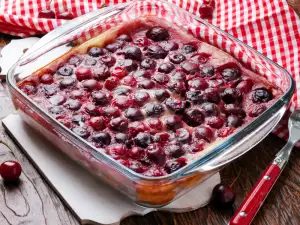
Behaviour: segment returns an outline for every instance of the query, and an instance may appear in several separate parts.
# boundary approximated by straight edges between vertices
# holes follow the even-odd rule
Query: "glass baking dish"
[[[47,138],[56,144],[59,148],[73,159],[86,167],[90,172],[127,196],[136,203],[148,207],[160,207],[169,203],[190,190],[218,171],[224,166],[245,153],[258,143],[273,130],[284,114],[294,91],[295,85],[293,80],[288,72],[250,47],[218,28],[166,1],[135,1],[108,7],[86,14],[63,25],[45,36],[24,54],[10,70],[7,79],[12,100],[17,110],[23,119]],[[221,142],[215,145],[213,149],[199,158],[192,161],[184,167],[171,174],[160,177],[150,177],[139,174],[122,165],[107,155],[99,151],[89,143],[72,132],[48,114],[17,87],[17,83],[23,80],[36,71],[46,66],[62,55],[69,52],[74,46],[81,44],[118,24],[144,16],[151,15],[172,22],[201,40],[215,46],[231,55],[245,67],[253,71],[259,76],[267,78],[269,82],[281,88],[284,94],[269,108],[253,121]]]

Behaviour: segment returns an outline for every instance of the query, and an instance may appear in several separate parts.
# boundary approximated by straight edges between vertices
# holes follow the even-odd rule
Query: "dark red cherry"
[[[177,50],[179,46],[176,42],[172,41],[162,41],[160,44],[160,45],[164,50],[168,51],[172,51]]]
[[[69,59],[68,63],[71,65],[76,66],[78,66],[82,61],[82,60],[80,56],[75,56],[77,55],[73,56]]]
[[[251,89],[253,85],[253,82],[250,80],[244,80],[239,83],[238,84],[236,87],[238,89],[239,89],[241,93],[248,93]]]
[[[152,45],[147,48],[147,55],[151,57],[152,58],[159,59],[163,59],[167,56],[168,52],[163,49],[162,47],[156,45]]]
[[[57,71],[57,74],[64,76],[71,76],[73,74],[73,70],[72,67],[66,66],[62,66],[64,67],[60,67]]]
[[[243,123],[243,119],[239,117],[234,115],[231,115],[227,117],[227,126],[228,126],[236,128],[242,125]]]
[[[99,116],[101,114],[99,108],[94,105],[95,104],[89,103],[86,105],[85,106],[85,111],[91,116]]]
[[[153,78],[156,82],[162,85],[166,84],[166,82],[167,84],[169,80],[169,76],[167,74],[157,73],[156,73]]]
[[[146,36],[150,39],[152,39],[154,41],[163,41],[168,39],[169,38],[169,34],[167,29],[160,27],[152,27],[154,28],[150,28],[146,33]]]
[[[180,117],[176,115],[170,115],[172,116],[167,116],[165,119],[165,125],[168,130],[172,130],[174,131],[182,127],[183,126],[182,121]]]
[[[51,10],[43,10],[38,13],[38,18],[55,19],[55,17],[56,17],[54,12]]]
[[[258,89],[254,91],[253,90],[252,99],[254,103],[264,103],[270,101],[272,98],[272,93],[269,91],[265,89]]]
[[[176,144],[170,144],[166,146],[166,149],[167,151],[172,157],[177,158],[178,158],[184,155],[185,153],[184,149],[180,146],[182,145]]]
[[[122,133],[118,133],[116,134],[115,135],[115,139],[117,143],[125,144],[128,139],[128,136],[126,134]]]
[[[56,84],[52,84],[50,85],[46,85],[43,87],[45,95],[48,97],[53,95],[57,93],[58,89]]]
[[[192,74],[192,75],[199,71],[198,65],[190,61],[187,61],[183,63],[182,62],[181,67],[182,71],[186,73],[187,74]]]
[[[103,91],[96,91],[98,92],[94,92],[92,93],[92,97],[93,101],[98,105],[102,105],[101,106],[105,105],[109,103],[109,94]]]
[[[253,109],[250,109],[249,114],[250,117],[256,117],[263,113],[267,108],[265,105],[255,105],[251,108]]]
[[[93,57],[98,57],[104,55],[107,51],[105,49],[98,47],[92,47],[88,50],[88,54]]]
[[[239,106],[235,104],[226,104],[228,105],[224,105],[224,109],[226,114],[229,115],[235,115],[241,118],[245,118],[246,114],[244,110]]]
[[[121,82],[121,83],[126,85],[129,86],[134,87],[137,83],[136,79],[134,77],[130,76],[127,76],[123,78]]]
[[[131,59],[134,60],[141,61],[142,59],[142,53],[140,49],[141,48],[139,48],[135,46],[129,46],[124,49],[125,58]]]
[[[102,89],[102,85],[100,83],[93,79],[89,79],[84,81],[83,80],[82,84],[84,88],[85,89],[89,91],[97,90]]]
[[[233,133],[235,129],[232,127],[224,127],[220,129],[217,131],[218,138],[219,137],[224,138],[228,136]]]
[[[136,92],[134,96],[134,101],[139,105],[144,105],[144,103],[145,103],[150,99],[150,95],[146,92],[140,91],[141,92]]]
[[[237,103],[242,101],[242,95],[240,91],[238,89],[234,88],[227,88],[221,92],[220,95],[222,99],[226,104]]]
[[[185,60],[186,58],[184,55],[175,53],[170,55],[169,54],[169,58],[171,62],[175,64],[179,64]]]
[[[66,96],[62,95],[57,95],[53,96],[49,99],[52,105],[57,105],[55,106],[60,105],[61,105],[66,102],[67,99]]]
[[[153,161],[157,164],[159,165],[163,165],[165,161],[166,156],[164,151],[160,144],[154,143],[149,145],[146,150],[146,153],[149,159]]]
[[[218,107],[219,106],[213,103],[207,102],[201,105],[201,110],[205,116],[215,116],[219,115],[220,111],[220,108]]]
[[[99,133],[95,133],[91,136],[93,141],[95,142],[102,147],[107,146],[111,143],[111,137],[109,133],[103,132],[97,132]]]
[[[147,47],[150,43],[149,39],[147,37],[138,35],[138,36],[135,37],[133,41],[135,45],[139,46],[140,47]]]
[[[164,108],[162,104],[155,102],[152,102],[145,104],[144,107],[145,110],[147,115],[150,116],[157,116],[161,115],[164,111]]]
[[[117,108],[112,106],[108,106],[108,107],[103,108],[104,115],[111,118],[118,117],[121,115],[121,111]]]
[[[219,90],[218,88],[207,88],[204,92],[206,100],[209,102],[215,103],[219,103],[221,98],[220,99]]]
[[[136,70],[136,71],[132,73],[132,76],[137,79],[143,78],[150,79],[151,77],[151,73],[147,71],[143,70]]]
[[[87,79],[91,79],[92,77],[92,72],[91,68],[85,67],[78,67],[75,73],[78,80],[81,81]]]
[[[171,74],[171,76],[172,80],[176,82],[177,81],[184,81],[186,80],[186,76],[185,73],[178,71],[177,71]]]
[[[168,98],[165,102],[165,104],[167,107],[167,108],[176,113],[182,113],[184,111],[185,107],[185,102],[184,102],[179,99],[172,98]]]
[[[152,129],[156,130],[157,131],[162,130],[163,126],[161,121],[157,118],[149,118],[147,121],[148,126]]]
[[[118,96],[113,100],[112,104],[117,107],[121,109],[125,109],[131,106],[133,103],[132,98],[131,100],[128,96],[124,96],[120,95],[122,96]]]
[[[230,186],[223,184],[218,184],[213,188],[212,195],[212,201],[216,207],[220,208],[229,207],[234,203],[236,195],[235,194]]]
[[[111,67],[116,63],[116,60],[113,56],[107,55],[103,56],[102,56],[100,60],[106,65],[106,66]]]
[[[124,145],[120,144],[114,144],[112,145],[111,145],[106,148],[107,152],[112,158],[117,159],[123,158],[126,157],[127,153],[128,153],[128,149]]]
[[[85,60],[84,65],[89,66],[93,66],[97,64],[97,60],[93,58],[89,58]]]
[[[227,68],[222,71],[222,76],[225,81],[232,81],[237,79],[241,77],[241,73],[239,69],[237,68]]]
[[[123,47],[123,43],[117,42],[109,44],[105,47],[109,52],[115,52],[119,49]]]
[[[41,76],[40,81],[41,83],[45,84],[49,84],[53,83],[53,76],[50,74],[45,74]]]
[[[59,19],[70,20],[74,19],[74,16],[72,12],[63,12],[59,14],[58,14],[56,18]]]
[[[110,76],[109,70],[107,66],[102,64],[98,66],[93,68],[93,77],[98,80],[104,80]]]
[[[170,97],[170,95],[168,91],[164,89],[159,89],[155,91],[155,95],[156,99],[160,101],[164,101],[166,99]]]
[[[136,121],[141,120],[145,117],[144,116],[140,110],[135,108],[131,108],[131,107],[125,110],[125,117],[129,119],[131,121]]]
[[[174,172],[181,168],[187,164],[186,160],[182,158],[177,159],[173,160],[168,160],[165,165],[165,167],[164,167],[167,173],[169,173],[169,174]]]
[[[188,87],[192,90],[206,90],[204,89],[208,88],[208,84],[207,83],[204,79],[200,78],[195,78],[193,79],[188,81]]]
[[[202,4],[199,9],[199,11],[201,18],[208,18],[212,17],[213,11],[214,11],[214,7],[210,5],[206,4]]]
[[[129,167],[128,165],[129,169],[130,169],[138,173],[142,173],[145,172],[146,168],[141,162],[132,160],[131,162],[130,160]]]
[[[59,82],[59,87],[62,89],[74,86],[76,83],[76,79],[72,77],[68,77],[63,79]]]
[[[133,122],[129,124],[128,129],[128,133],[131,137],[135,137],[138,133],[143,132],[144,132],[148,129],[144,123],[139,121],[135,121],[137,122]]]
[[[181,128],[175,131],[177,132],[175,134],[177,141],[184,144],[189,142],[191,138],[190,132],[186,129],[185,128]]]
[[[3,162],[0,167],[0,174],[4,181],[9,182],[14,182],[18,180],[22,172],[22,168],[20,164],[17,162],[12,160],[8,160],[8,161]]]
[[[132,89],[130,87],[126,86],[117,86],[119,87],[115,88],[113,92],[115,96],[118,95],[123,95],[128,96],[132,91]]]
[[[169,81],[168,87],[170,90],[175,92],[179,94],[183,94],[186,90],[186,85],[184,81],[173,80],[172,79],[170,83]]]
[[[160,133],[157,133],[155,134],[153,140],[154,138],[154,141],[159,143],[168,141],[170,136],[168,133],[164,132]]]
[[[111,75],[116,77],[120,79],[124,77],[128,74],[127,70],[123,67],[117,66],[118,67],[114,67],[111,72]]]
[[[154,88],[155,84],[155,82],[149,79],[145,79],[143,80],[138,82],[137,86],[140,88],[146,89],[150,89]]]
[[[204,91],[196,90],[192,90],[187,92],[186,93],[186,99],[194,103],[195,104],[200,104],[205,101],[205,96],[203,92]]]
[[[128,127],[128,123],[127,119],[121,117],[117,117],[117,118],[112,119],[109,124],[110,128],[115,131],[124,132],[126,132]]]
[[[200,68],[200,73],[201,77],[211,77],[215,75],[215,70],[213,66],[204,66]]]
[[[163,73],[168,74],[173,70],[175,69],[175,66],[171,63],[165,63],[161,64],[158,68],[158,72],[159,72]]]
[[[195,137],[199,139],[203,139],[208,142],[211,142],[213,138],[213,132],[210,128],[206,127],[197,127],[195,130]]]
[[[142,68],[147,69],[155,69],[156,65],[156,62],[153,60],[149,58],[145,58],[147,59],[142,60],[141,65]]]
[[[133,159],[140,160],[144,158],[145,156],[145,150],[143,148],[139,147],[134,147],[130,149],[129,148],[128,155],[129,157]]]
[[[113,76],[108,78],[107,78],[105,82],[104,83],[104,87],[109,90],[112,90],[118,86],[120,82],[119,78]]]
[[[207,118],[207,124],[211,127],[216,129],[220,129],[223,125],[225,121],[222,117],[214,116],[212,117]]]
[[[72,116],[71,120],[73,124],[74,123],[78,125],[81,125],[81,123],[85,122],[86,119],[85,116],[79,114],[77,115]]]
[[[183,44],[181,51],[185,54],[189,54],[197,51],[197,47],[195,45],[191,44],[185,44],[184,46]]]
[[[129,35],[125,34],[120,34],[122,35],[118,36],[119,37],[115,40],[120,41],[131,42],[132,40],[132,39]]]
[[[86,139],[90,136],[90,132],[84,127],[76,127],[72,129],[73,132],[80,137]]]
[[[104,118],[102,117],[92,117],[89,121],[90,126],[95,130],[102,130],[106,127]]]
[[[64,104],[64,106],[68,109],[75,111],[80,109],[82,105],[81,101],[74,99],[71,99],[67,100]]]
[[[152,143],[152,138],[150,134],[145,132],[143,133],[138,133],[136,137],[135,138],[135,144],[140,147],[145,148],[150,144]]]
[[[183,115],[183,121],[189,125],[190,126],[195,127],[201,125],[203,123],[204,119],[203,115],[200,110],[195,108],[191,108],[191,109],[186,110],[184,114]]]
[[[121,67],[125,68],[128,72],[131,72],[137,69],[138,68],[138,64],[134,61],[131,59],[126,59],[122,61],[119,61],[116,65],[117,67]]]

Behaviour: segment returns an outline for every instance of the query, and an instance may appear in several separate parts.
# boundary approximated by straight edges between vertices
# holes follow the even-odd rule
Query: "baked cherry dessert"
[[[213,46],[199,40],[172,24],[148,17],[144,22],[143,19],[109,30],[105,34],[74,48],[71,52],[59,59],[59,63],[37,72],[19,84],[20,89],[56,119],[78,136],[130,169],[146,176],[163,176],[173,173],[186,165],[191,161],[204,155],[215,143],[225,139],[260,115],[282,95],[282,91],[262,77],[245,68],[229,55]]]

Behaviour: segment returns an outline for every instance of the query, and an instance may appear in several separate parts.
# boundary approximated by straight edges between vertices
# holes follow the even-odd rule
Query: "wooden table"
[[[0,139],[7,143],[12,149],[14,153],[0,156],[0,162],[9,159],[14,159],[20,162],[23,168],[23,174],[19,186],[5,186],[0,179],[0,225],[79,225],[78,221],[66,206],[62,202],[48,185],[30,162],[5,132],[2,126],[0,126]],[[251,189],[261,173],[271,161],[279,150],[284,145],[284,141],[271,134],[257,146],[248,153],[221,171],[221,176],[224,183],[229,184],[233,183],[232,188],[236,192],[237,197],[233,208],[221,211],[216,209],[211,205],[188,213],[177,214],[161,212],[151,213],[145,216],[133,216],[122,221],[121,225],[225,225],[243,200],[245,196]],[[300,151],[296,149],[291,155],[291,159],[289,163],[266,200],[262,208],[252,223],[256,225],[300,225]],[[15,111],[8,95],[7,87],[5,82],[0,82],[0,120]],[[299,14],[300,12],[300,0],[290,0],[291,4]],[[4,44],[3,37],[0,41],[0,46]]]

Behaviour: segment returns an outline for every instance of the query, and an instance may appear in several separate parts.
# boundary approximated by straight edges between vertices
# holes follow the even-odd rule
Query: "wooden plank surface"
[[[0,139],[8,144],[13,149],[13,154],[9,154],[0,156],[0,163],[8,159],[14,159],[22,163],[23,171],[20,184],[17,186],[7,186],[0,179],[0,225],[79,225],[78,221],[47,184],[20,150],[8,136],[4,131],[3,127],[0,125]],[[261,173],[284,144],[282,140],[273,135],[269,135],[268,137],[251,151],[228,166],[221,172],[221,176],[224,183],[230,184],[235,181],[232,186],[237,195],[233,208],[221,211],[216,209],[211,205],[192,212],[180,214],[176,214],[161,212],[151,213],[145,216],[133,216],[122,221],[121,225],[225,225],[236,209],[241,203],[245,196],[251,189]],[[300,225],[300,150],[295,149],[292,155],[289,163],[274,187],[260,211],[253,222],[256,225]],[[14,111],[12,104],[7,94],[6,82],[0,83],[0,120]],[[290,4],[294,8],[296,12],[300,13],[300,0],[289,0]],[[1,48],[9,38],[1,39],[0,40],[0,52]]]

